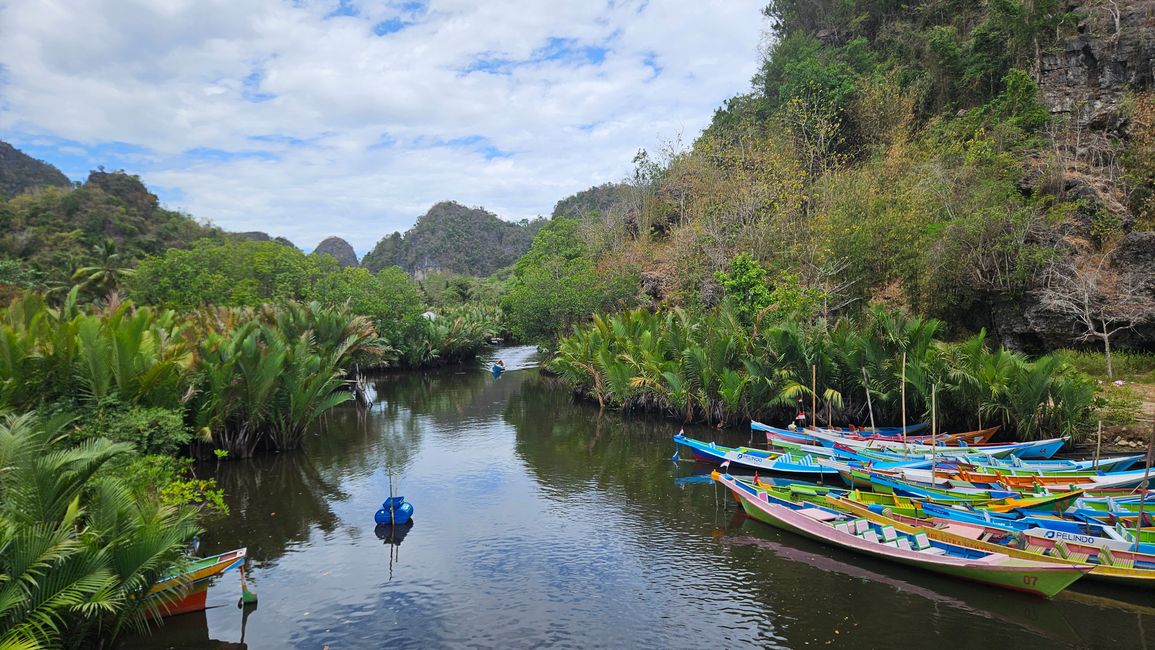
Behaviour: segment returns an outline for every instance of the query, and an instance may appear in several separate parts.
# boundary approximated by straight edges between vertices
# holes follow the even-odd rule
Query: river
[[[782,647],[886,647],[1141,648],[1155,637],[1155,592],[1100,588],[1085,581],[1050,601],[944,578],[835,550],[746,519],[692,464],[672,462],[674,422],[599,412],[538,372],[532,348],[499,349],[508,370],[496,378],[484,366],[382,376],[373,383],[374,407],[364,414],[349,404],[332,412],[299,452],[203,466],[225,489],[230,513],[207,522],[201,550],[206,554],[248,546],[251,587],[260,597],[256,608],[238,609],[238,573],[224,574],[209,590],[208,611],[171,618],[150,636],[125,639],[122,648],[154,648],[601,647],[621,648]],[[373,514],[389,493],[390,477],[415,509],[411,528],[374,528]],[[689,427],[686,434],[727,444],[745,444],[750,434]]]

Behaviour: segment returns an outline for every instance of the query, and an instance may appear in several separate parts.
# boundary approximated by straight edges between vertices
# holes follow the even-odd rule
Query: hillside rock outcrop
[[[1092,0],[1073,0],[1068,3],[1067,10],[1081,16],[1076,35],[1060,40],[1053,52],[1043,54],[1039,71],[1040,99],[1055,113],[1071,114],[1079,126],[1117,132],[1123,125],[1122,104],[1127,93],[1152,87],[1155,83],[1153,68],[1155,64],[1155,0],[1120,0],[1112,2],[1100,2]]]
[[[359,265],[358,258],[354,249],[347,241],[339,237],[333,236],[327,238],[318,244],[314,251],[315,254],[328,254],[334,257],[341,267],[354,267]]]

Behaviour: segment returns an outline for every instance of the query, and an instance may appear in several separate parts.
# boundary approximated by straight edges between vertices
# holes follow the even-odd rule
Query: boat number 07
[[[1022,576],[1023,585],[1033,586],[1037,585],[1037,576],[1031,575],[1026,575]]]

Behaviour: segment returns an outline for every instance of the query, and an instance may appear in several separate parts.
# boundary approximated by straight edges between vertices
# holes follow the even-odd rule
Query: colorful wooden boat
[[[775,427],[751,420],[751,429],[765,433],[768,442],[779,440],[802,443],[817,440],[812,431],[831,436],[835,436],[845,440],[858,441],[903,442],[900,430],[896,428],[895,433],[874,432],[862,429],[849,430],[824,428],[790,429]],[[907,444],[935,444],[945,446],[974,446],[986,444],[997,433],[999,426],[993,428],[970,432],[933,435],[908,435],[905,440]]]
[[[837,471],[820,464],[814,456],[774,452],[746,447],[733,448],[692,439],[680,433],[673,437],[676,445],[689,451],[695,459],[718,464],[727,464],[763,471],[792,475],[819,477],[833,477],[837,475]]]
[[[1102,475],[1094,474],[1090,475],[1082,474],[1067,475],[1059,474],[1018,476],[1002,474],[989,474],[969,471],[960,467],[952,474],[952,479],[965,482],[974,485],[978,484],[997,485],[1015,489],[1033,489],[1037,488],[1050,489],[1058,488],[1067,490],[1082,489],[1136,487],[1145,479],[1145,470],[1133,470]],[[910,470],[910,472],[918,472],[927,470]]]
[[[807,430],[806,434],[812,437],[824,446],[831,447],[842,445],[858,450],[882,450],[894,453],[911,454],[933,454],[941,458],[956,457],[972,457],[976,454],[999,456],[1014,455],[1024,459],[1049,459],[1062,448],[1066,441],[1066,437],[1016,443],[967,447],[948,447],[909,443],[904,444],[900,441],[880,440],[875,439],[864,441],[853,440],[813,430]]]
[[[1094,566],[1086,577],[1096,580],[1141,587],[1155,586],[1155,556],[1123,550],[1112,550],[1078,541],[1064,541],[1052,535],[1048,538],[1043,530],[1028,531],[1021,535],[1006,534],[999,530],[979,525],[945,521],[940,519],[923,520],[896,513],[884,513],[849,500],[832,497],[827,503],[850,514],[866,518],[878,524],[890,525],[909,534],[922,532],[932,539],[983,550],[998,551],[1017,557],[1042,561],[1086,562]]]
[[[741,482],[728,474],[713,472],[712,477],[735,495],[748,515],[767,524],[851,551],[955,577],[1049,597],[1058,593],[1092,569],[1090,565],[1079,563],[1064,563],[1014,558],[1005,553],[981,551],[930,539],[927,535],[899,533],[893,526],[879,526],[864,518],[850,516],[834,509],[780,500],[749,484]]]
[[[156,584],[150,592],[149,598],[154,601],[161,616],[171,616],[205,609],[208,588],[213,577],[226,572],[243,564],[246,558],[247,548],[241,548],[217,555],[203,558],[191,558],[181,564],[170,574]]]

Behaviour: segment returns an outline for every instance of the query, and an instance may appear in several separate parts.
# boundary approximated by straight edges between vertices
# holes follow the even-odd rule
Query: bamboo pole
[[[936,408],[936,398],[937,384],[932,384],[931,405],[932,411],[931,415],[932,419],[932,480],[931,484],[936,485],[936,471],[937,449],[937,431]]]
[[[812,364],[812,397],[811,420],[811,426],[815,427],[817,426],[816,417],[817,414],[816,409],[816,364]]]
[[[1103,429],[1101,419],[1098,423],[1097,442],[1093,465],[1093,469],[1097,470],[1101,452],[1102,433]]]
[[[906,352],[904,351],[902,356],[901,377],[901,400],[902,436],[904,455],[909,454],[907,443],[907,426],[906,409],[905,388]]]
[[[872,402],[869,389],[867,375],[865,367],[862,368],[864,379],[864,385],[868,405],[868,409],[870,417],[871,428],[873,433],[877,433],[872,407]]]
[[[1145,469],[1139,508],[1134,535],[1133,549],[1136,553],[1139,547],[1141,530],[1143,525],[1146,498],[1149,488],[1149,478],[1152,461],[1152,456],[1155,451],[1155,422],[1153,422],[1151,429],[1145,463]]]

